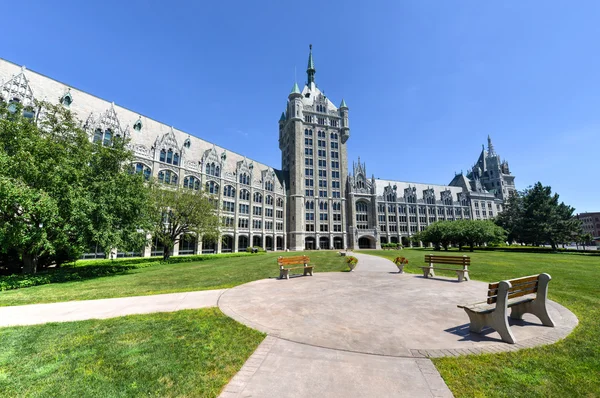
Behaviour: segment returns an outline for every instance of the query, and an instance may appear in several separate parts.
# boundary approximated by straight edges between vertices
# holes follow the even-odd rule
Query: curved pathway
[[[510,351],[554,342],[570,333],[577,323],[576,317],[564,307],[551,301],[549,310],[557,325],[554,329],[543,327],[535,317],[526,315],[523,321],[512,322],[512,329],[519,343],[512,345],[502,342],[494,330],[482,335],[471,335],[468,331],[468,317],[456,304],[480,301],[487,293],[487,284],[473,281],[459,283],[449,278],[427,279],[411,274],[398,274],[396,266],[384,258],[361,254],[354,254],[360,261],[352,273],[317,273],[313,276],[278,280],[274,279],[255,281],[226,291],[219,299],[219,306],[224,313],[245,324],[268,334],[267,338],[222,392],[221,398],[262,397],[452,397],[450,391],[428,357],[452,356]]]

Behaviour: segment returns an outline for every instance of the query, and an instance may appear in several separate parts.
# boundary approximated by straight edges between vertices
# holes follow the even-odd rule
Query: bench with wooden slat
[[[470,257],[466,256],[444,256],[427,254],[429,255],[425,255],[425,262],[430,265],[421,267],[424,278],[434,277],[435,273],[434,270],[443,270],[456,272],[457,276],[459,282],[470,280],[469,275],[468,267],[470,264]],[[434,267],[434,264],[441,264],[461,266],[461,269],[451,268]]]
[[[544,325],[553,327],[554,323],[547,311],[546,305],[548,284],[551,279],[550,275],[544,273],[540,274],[488,284],[487,301],[465,305],[458,305],[459,308],[463,308],[470,318],[470,332],[480,333],[485,326],[489,326],[499,333],[503,341],[514,344],[516,340],[508,324],[507,309],[511,308],[510,319],[522,319],[524,313],[530,313],[536,315]]]
[[[308,275],[313,276],[313,266],[309,265],[310,261],[309,256],[294,256],[290,257],[278,257],[278,264],[280,268],[280,279],[284,278],[289,279],[289,274],[290,270],[303,269],[303,274],[304,276]],[[302,264],[302,267],[285,267],[288,266],[299,265]]]

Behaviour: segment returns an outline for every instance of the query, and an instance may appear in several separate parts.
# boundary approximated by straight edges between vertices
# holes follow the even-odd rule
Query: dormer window
[[[73,100],[72,95],[71,97],[70,89],[61,97],[60,102],[62,105],[68,108],[72,104]]]
[[[139,132],[142,128],[142,123],[140,119],[139,119],[134,123],[133,128],[133,129]]]
[[[186,139],[183,145],[184,145],[184,147],[189,149],[191,145],[191,142],[189,138],[187,139]]]

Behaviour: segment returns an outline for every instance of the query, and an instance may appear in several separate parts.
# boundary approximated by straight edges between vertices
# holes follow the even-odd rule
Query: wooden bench
[[[289,279],[289,271],[297,269],[303,269],[303,274],[304,276],[308,275],[313,276],[313,266],[307,265],[311,262],[308,256],[303,256],[281,257],[281,255],[278,259],[278,264],[280,268],[280,279],[284,278]],[[298,265],[302,264],[302,267],[290,267],[286,268],[286,266]]]
[[[444,256],[427,254],[429,255],[425,255],[425,263],[429,263],[429,266],[420,267],[423,271],[423,276],[426,278],[435,276],[434,269],[441,270],[453,271],[457,273],[458,281],[461,282],[470,280],[469,275],[468,267],[470,264],[470,257],[466,256]],[[439,264],[458,265],[462,266],[462,269],[434,267],[434,264]]]
[[[458,305],[459,308],[463,308],[469,316],[471,332],[480,333],[485,326],[489,326],[499,333],[503,341],[514,344],[516,340],[509,327],[507,316],[507,308],[511,308],[510,319],[522,319],[523,313],[530,313],[536,315],[544,325],[553,327],[555,325],[546,308],[548,284],[551,279],[550,275],[543,273],[542,274],[507,280],[489,284],[488,289],[488,297],[486,301],[467,305]]]

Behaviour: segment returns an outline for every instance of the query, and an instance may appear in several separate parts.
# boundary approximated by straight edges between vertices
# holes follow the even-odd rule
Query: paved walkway
[[[31,325],[52,322],[66,322],[93,319],[103,319],[135,314],[144,314],[158,312],[169,312],[187,309],[195,309],[216,306],[219,297],[226,290],[208,290],[210,291],[188,292],[147,296],[143,296],[67,302],[5,307],[0,307],[0,327],[22,325]]]

